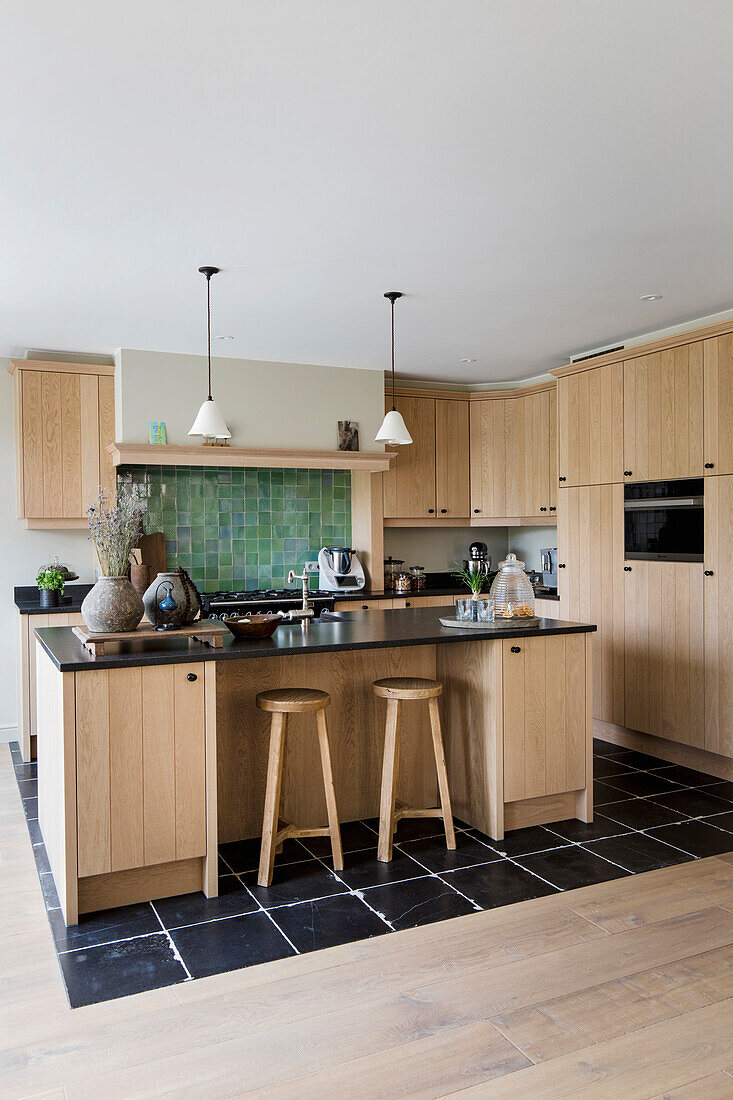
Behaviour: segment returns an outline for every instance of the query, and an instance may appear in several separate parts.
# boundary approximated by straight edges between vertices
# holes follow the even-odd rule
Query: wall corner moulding
[[[201,447],[196,445],[144,444],[116,442],[106,447],[113,466],[135,465],[260,467],[290,469],[350,470],[371,473],[381,473],[388,470],[395,456],[390,452],[374,452],[320,451],[223,447]]]

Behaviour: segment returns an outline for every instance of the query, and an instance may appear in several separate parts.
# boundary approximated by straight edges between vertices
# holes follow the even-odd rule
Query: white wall
[[[404,560],[406,567],[415,564],[423,565],[428,571],[454,570],[468,555],[468,548],[473,541],[486,542],[493,568],[506,553],[507,545],[507,529],[502,527],[472,528],[447,528],[386,528],[384,532],[384,555]]]
[[[220,404],[235,446],[298,449],[336,449],[338,420],[353,419],[359,424],[361,450],[383,450],[373,442],[384,415],[384,375],[378,371],[218,358],[212,361],[212,394]],[[116,356],[116,410],[118,439],[136,443],[148,442],[148,420],[165,420],[169,443],[196,443],[187,434],[206,392],[206,357],[123,349]]]
[[[540,548],[557,548],[557,527],[537,526],[539,527],[509,528],[507,532],[507,552],[513,552],[520,559],[525,561],[527,569],[540,571]]]

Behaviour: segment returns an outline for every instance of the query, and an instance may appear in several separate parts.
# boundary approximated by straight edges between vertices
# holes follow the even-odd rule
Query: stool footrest
[[[438,818],[443,819],[445,816],[441,807],[431,808],[421,808],[402,807],[395,809],[394,816],[395,821],[405,818]]]
[[[279,829],[275,837],[275,844],[279,847],[286,839],[304,837],[313,837],[330,836],[330,831],[328,826],[307,828],[308,827],[299,827],[286,822],[281,829]]]

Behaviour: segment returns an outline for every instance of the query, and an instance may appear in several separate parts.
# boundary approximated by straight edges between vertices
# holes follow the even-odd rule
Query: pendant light
[[[405,445],[412,444],[413,440],[406,426],[402,415],[396,410],[395,403],[395,315],[394,311],[395,301],[403,296],[402,292],[390,291],[383,296],[391,301],[391,370],[392,408],[385,416],[375,441],[385,443],[389,445]]]
[[[212,275],[219,273],[220,268],[209,266],[204,266],[197,269],[205,276],[207,285],[207,345],[208,367],[208,396],[201,406],[193,424],[188,434],[192,436],[200,436],[222,440],[231,438],[231,434],[226,424],[219,406],[213,399],[211,389],[211,320],[210,297],[210,282]]]

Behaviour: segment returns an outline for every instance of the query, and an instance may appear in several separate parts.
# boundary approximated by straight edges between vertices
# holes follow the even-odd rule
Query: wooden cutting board
[[[149,565],[151,581],[155,578],[158,573],[167,571],[167,556],[165,535],[162,531],[140,536],[138,543],[143,563]]]

